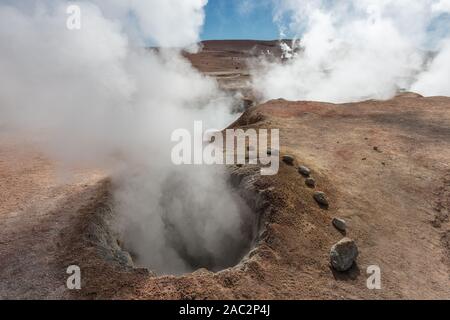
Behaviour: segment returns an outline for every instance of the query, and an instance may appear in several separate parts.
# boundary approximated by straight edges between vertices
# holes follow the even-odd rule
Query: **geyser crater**
[[[213,169],[209,167],[198,167],[194,169],[176,171],[166,177],[160,186],[157,197],[149,191],[143,190],[139,193],[151,195],[141,203],[133,191],[134,208],[123,202],[124,196],[123,190],[114,193],[115,198],[114,213],[115,217],[112,225],[122,250],[130,255],[131,265],[136,268],[144,268],[158,275],[180,275],[190,273],[200,269],[206,269],[213,272],[218,272],[238,265],[256,245],[261,219],[260,215],[239,194],[228,175],[218,174],[211,176]],[[132,210],[125,213],[125,209]]]

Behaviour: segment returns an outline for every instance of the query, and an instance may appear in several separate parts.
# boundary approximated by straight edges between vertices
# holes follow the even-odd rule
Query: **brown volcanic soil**
[[[62,229],[68,226],[72,227],[76,221],[80,218],[78,210],[90,200],[98,188],[98,183],[103,177],[100,173],[96,172],[75,171],[70,174],[62,175],[56,164],[50,161],[34,147],[34,143],[21,141],[2,132],[0,136],[0,292],[0,299],[9,299],[22,298],[26,299],[59,298],[67,296],[64,282],[58,281],[61,276],[58,258],[59,252],[66,250],[67,245],[60,240]]]
[[[225,71],[234,72],[241,71],[248,71],[247,60],[253,58],[263,55],[272,55],[275,57],[280,57],[282,53],[279,46],[279,41],[265,41],[243,40],[236,40],[222,41],[213,40],[209,41],[205,41],[200,44],[202,50],[196,54],[185,54],[196,68],[203,72],[207,73],[216,72],[221,73]],[[291,41],[283,40],[289,43]]]
[[[279,45],[279,41],[230,40],[226,41],[218,41],[212,40],[203,42],[199,45],[203,48],[198,54],[190,54],[186,53],[185,56],[191,61],[192,65],[200,71],[216,79],[223,90],[233,93],[241,93],[245,99],[254,100],[252,92],[248,63],[252,60],[263,55],[271,59],[277,59],[281,58],[282,52]],[[287,43],[291,45],[291,40],[282,40]]]
[[[297,159],[294,167],[281,164],[279,175],[271,177],[261,177],[256,166],[230,167],[233,183],[257,213],[262,214],[264,226],[257,246],[242,263],[235,267],[215,274],[206,270],[179,277],[168,276],[158,277],[145,270],[132,269],[119,261],[116,251],[107,252],[112,240],[106,226],[109,213],[109,195],[114,186],[102,173],[82,171],[61,179],[57,166],[28,144],[19,143],[4,134],[0,135],[0,298],[155,299],[358,299],[450,298],[449,274],[450,258],[450,98],[441,97],[425,98],[412,94],[404,94],[388,101],[375,101],[338,105],[314,102],[292,102],[276,100],[250,109],[232,126],[246,128],[279,128],[281,132],[281,154],[292,154]],[[347,220],[349,227],[348,236],[356,240],[360,251],[357,265],[348,273],[335,273],[329,267],[329,249],[344,236],[331,226],[332,217],[341,217]],[[312,198],[313,190],[306,187],[304,179],[297,171],[297,165],[308,165],[318,185],[317,189],[327,193],[331,204],[328,210],[320,209]],[[66,268],[72,264],[81,266],[83,283],[81,292],[65,290]],[[382,272],[382,291],[371,291],[366,288],[366,268],[370,265],[380,265]]]
[[[173,299],[235,298],[239,299],[274,298],[326,299],[357,298],[450,298],[449,275],[449,241],[450,227],[448,219],[450,186],[450,98],[426,98],[404,95],[385,102],[368,101],[363,103],[339,105],[308,102],[273,101],[250,110],[234,125],[241,127],[281,128],[281,153],[295,155],[298,163],[311,167],[319,189],[327,193],[331,201],[330,210],[320,209],[312,199],[313,191],[305,186],[303,177],[298,174],[296,168],[282,164],[279,175],[272,177],[262,177],[256,174],[254,167],[230,168],[234,176],[254,178],[250,186],[244,183],[239,187],[262,197],[264,203],[258,210],[265,213],[266,230],[261,234],[259,245],[239,266],[216,274],[203,270],[181,277],[155,277],[142,270],[131,270],[104,259],[96,244],[89,240],[92,221],[108,200],[109,184],[100,174],[81,174],[73,181],[57,182],[54,165],[35,153],[31,158],[29,150],[21,154],[2,140],[1,165],[2,193],[0,245],[0,295],[4,298],[25,298],[38,297]],[[331,219],[336,216],[345,218],[350,226],[348,235],[357,241],[360,251],[359,263],[347,274],[334,273],[329,266],[329,248],[343,236],[331,226]],[[83,290],[79,292],[65,292],[65,268],[71,264],[79,264],[83,271]],[[381,266],[383,290],[371,291],[366,288],[366,268],[373,264]]]

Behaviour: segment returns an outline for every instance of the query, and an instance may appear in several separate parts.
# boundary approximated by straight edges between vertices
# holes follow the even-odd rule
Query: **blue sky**
[[[276,39],[280,38],[277,26],[272,22],[272,10],[271,1],[263,0],[209,0],[206,9],[206,19],[203,31],[201,36],[202,40],[221,39],[257,39],[261,40]]]

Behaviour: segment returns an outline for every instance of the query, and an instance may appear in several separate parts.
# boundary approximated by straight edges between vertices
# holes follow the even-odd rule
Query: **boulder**
[[[315,188],[316,184],[316,183],[315,179],[314,179],[310,177],[308,178],[307,178],[305,182],[307,186],[311,188]]]
[[[309,177],[311,173],[311,171],[308,167],[304,166],[300,166],[298,170],[300,174],[306,177]]]
[[[316,202],[320,205],[324,207],[328,207],[329,206],[329,202],[328,201],[325,193],[324,192],[316,191],[313,196]]]
[[[338,218],[334,218],[332,222],[333,226],[338,230],[344,232],[346,231],[347,227],[346,221],[342,219]]]
[[[284,155],[282,159],[284,163],[285,163],[292,166],[294,164],[295,158],[293,156],[289,155]]]
[[[348,238],[344,238],[332,247],[330,253],[330,258],[332,267],[337,271],[342,272],[348,271],[352,267],[356,260],[358,256],[358,249],[354,240]]]

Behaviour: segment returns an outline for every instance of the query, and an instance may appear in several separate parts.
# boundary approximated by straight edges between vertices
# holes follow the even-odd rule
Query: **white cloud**
[[[144,38],[151,39],[157,46],[172,47],[182,47],[190,45],[199,41],[199,35],[205,19],[204,8],[208,1],[206,0],[167,0],[163,1],[159,0],[93,0],[105,12],[107,16],[118,18],[123,22],[128,19],[132,29],[137,24],[139,31]],[[129,18],[131,14],[134,18]]]
[[[433,12],[442,13],[450,13],[450,0],[441,0],[432,5],[432,10]]]
[[[242,239],[240,205],[226,185],[223,172],[212,169],[198,173],[192,168],[174,168],[171,162],[171,132],[178,128],[190,128],[194,120],[203,120],[206,127],[221,129],[232,121],[229,100],[219,91],[215,82],[199,73],[175,50],[163,50],[159,53],[142,49],[130,42],[132,36],[143,41],[148,35],[159,44],[169,46],[183,46],[197,40],[203,17],[204,0],[101,1],[98,6],[90,1],[79,2],[82,14],[81,30],[69,31],[66,27],[66,0],[34,1],[16,0],[0,6],[0,128],[20,137],[39,137],[40,147],[51,156],[68,166],[72,165],[92,167],[110,171],[115,183],[114,198],[126,244],[132,246],[138,257],[138,262],[160,272],[179,272],[190,271],[186,255],[220,259],[229,255],[228,248],[240,247]],[[183,244],[173,242],[164,221],[183,231],[179,236]],[[190,190],[189,197],[184,196],[183,190],[173,193],[175,208],[170,207],[171,202],[165,198],[181,184]],[[142,34],[124,18],[130,11],[136,14]],[[171,180],[176,173],[180,178]],[[217,206],[224,201],[227,205]]]
[[[254,71],[254,82],[256,89],[265,99],[284,98],[295,100],[321,100],[333,102],[342,102],[355,101],[372,98],[385,99],[392,97],[398,90],[416,88],[424,95],[433,94],[437,90],[430,90],[430,79],[427,86],[412,86],[416,79],[420,81],[427,56],[426,52],[428,43],[442,42],[441,33],[427,29],[437,14],[431,8],[439,3],[435,0],[366,0],[338,1],[278,0],[274,2],[276,6],[275,20],[284,25],[284,27],[301,38],[301,49],[295,57],[286,63],[263,63],[260,69]],[[442,68],[439,77],[450,76],[447,72],[446,68]],[[439,59],[435,59],[435,63],[441,63],[447,59],[438,54]],[[436,76],[436,86],[443,87],[438,81]]]

